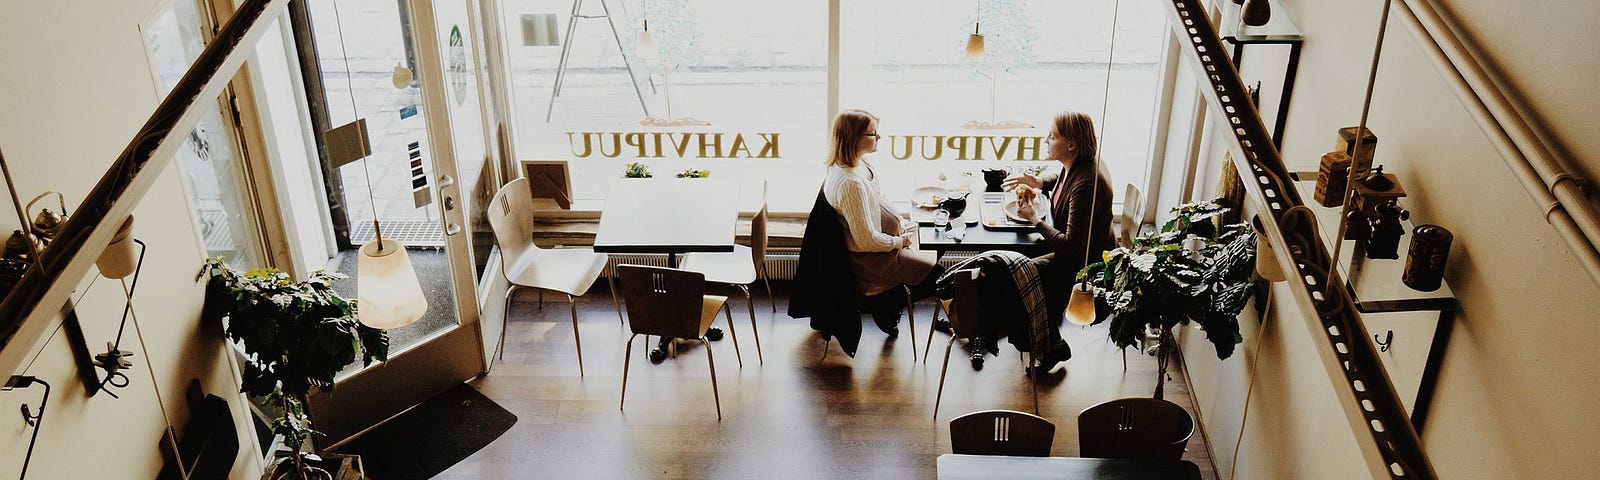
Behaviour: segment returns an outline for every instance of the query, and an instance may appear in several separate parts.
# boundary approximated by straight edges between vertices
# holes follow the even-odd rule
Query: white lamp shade
[[[121,225],[106,248],[96,260],[96,265],[103,276],[113,279],[119,279],[124,278],[133,273],[137,265],[137,255],[135,251],[135,243],[131,233],[131,226],[134,218],[130,215]]]
[[[358,303],[358,318],[361,323],[373,328],[388,329],[409,325],[419,319],[427,310],[427,303],[406,249],[395,240],[384,239],[380,247],[379,241],[369,242],[361,247],[357,265]]]
[[[974,33],[969,35],[969,37],[966,48],[965,57],[970,60],[979,60],[984,56],[985,52],[984,36],[978,33]]]
[[[1258,233],[1256,240],[1257,244],[1257,256],[1256,268],[1257,272],[1262,278],[1272,282],[1281,282],[1286,280],[1286,276],[1280,267],[1277,256],[1267,239],[1262,236]]]
[[[1065,314],[1066,319],[1072,323],[1080,326],[1092,324],[1096,320],[1095,303],[1093,293],[1088,284],[1084,282],[1079,282],[1074,285]]]
[[[657,47],[652,33],[647,29],[640,31],[638,38],[638,50],[641,56],[654,56],[657,52]]]

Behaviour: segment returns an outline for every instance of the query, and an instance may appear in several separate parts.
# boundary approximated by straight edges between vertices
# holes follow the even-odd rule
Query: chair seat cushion
[[[758,279],[750,247],[736,244],[732,252],[695,252],[683,254],[679,264],[681,269],[703,273],[707,282],[744,285],[753,283]]]
[[[699,330],[702,337],[712,324],[718,313],[727,300],[727,296],[708,295],[704,295],[703,300]]]
[[[606,254],[594,252],[588,249],[531,249],[512,262],[508,262],[511,266],[505,277],[512,283],[518,285],[561,292],[580,297],[591,287],[604,268],[608,258]]]

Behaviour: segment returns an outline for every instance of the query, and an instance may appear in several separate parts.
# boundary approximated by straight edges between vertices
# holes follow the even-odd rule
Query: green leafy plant
[[[1241,340],[1238,316],[1254,291],[1252,279],[1255,257],[1254,231],[1245,223],[1217,226],[1213,219],[1230,209],[1215,200],[1182,205],[1171,210],[1175,216],[1158,231],[1135,238],[1131,248],[1119,248],[1106,252],[1099,263],[1089,265],[1078,275],[1093,287],[1096,297],[1111,309],[1109,336],[1114,344],[1123,348],[1146,344],[1146,330],[1159,330],[1157,349],[1171,344],[1170,330],[1180,324],[1198,323],[1213,346],[1219,359],[1229,358]],[[1161,356],[1161,371],[1156,396],[1160,398],[1165,372],[1165,356]]]
[[[375,361],[386,361],[389,347],[386,332],[358,323],[356,302],[342,297],[333,290],[332,281],[345,276],[318,270],[305,280],[297,282],[276,268],[258,268],[241,273],[227,266],[220,257],[207,259],[200,274],[207,278],[206,295],[202,315],[203,321],[223,323],[228,339],[242,348],[244,356],[242,391],[250,395],[263,396],[282,411],[272,424],[273,433],[283,436],[285,445],[293,450],[294,474],[299,478],[309,478],[300,449],[315,431],[306,412],[307,396],[315,389],[332,392],[336,374],[360,355],[365,366]]]
[[[708,178],[710,174],[709,170],[699,169],[687,169],[675,175],[676,178]]]
[[[626,178],[649,178],[653,177],[647,166],[642,163],[634,162],[626,164],[623,177]]]

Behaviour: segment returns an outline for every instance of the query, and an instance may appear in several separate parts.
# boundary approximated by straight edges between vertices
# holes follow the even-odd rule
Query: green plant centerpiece
[[[314,272],[306,280],[295,282],[288,274],[273,268],[257,268],[242,273],[229,267],[219,257],[207,259],[200,274],[207,279],[203,321],[222,323],[228,338],[242,349],[244,358],[241,392],[266,398],[267,403],[280,408],[280,415],[272,424],[273,433],[283,436],[285,445],[292,450],[293,471],[287,478],[312,478],[301,449],[311,434],[317,434],[306,411],[307,399],[313,388],[332,393],[336,374],[360,355],[364,365],[386,360],[389,346],[386,332],[358,323],[356,302],[342,297],[332,289],[332,280],[346,277],[338,273]]]
[[[1174,217],[1158,231],[1135,238],[1131,248],[1120,247],[1105,253],[1102,262],[1087,265],[1078,277],[1091,285],[1098,300],[1111,308],[1109,338],[1120,348],[1145,345],[1149,338],[1146,331],[1157,330],[1156,349],[1160,369],[1155,398],[1162,398],[1167,363],[1163,349],[1172,346],[1171,331],[1176,325],[1197,323],[1214,347],[1219,360],[1229,358],[1241,340],[1238,316],[1254,291],[1252,279],[1256,252],[1254,231],[1246,224],[1217,225],[1213,220],[1229,209],[1219,200],[1180,205],[1172,210]]]
[[[703,169],[687,169],[676,174],[674,178],[708,178],[710,175],[710,171]]]
[[[652,178],[653,176],[646,164],[636,162],[626,163],[623,178]]]

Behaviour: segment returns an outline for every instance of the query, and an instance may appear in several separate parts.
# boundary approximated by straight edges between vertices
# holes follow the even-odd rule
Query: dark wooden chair
[[[1080,446],[1080,457],[1180,460],[1195,428],[1193,417],[1181,407],[1169,401],[1151,398],[1126,398],[1108,401],[1085,409],[1078,416]]]
[[[627,322],[632,332],[625,348],[623,383],[619,411],[625,401],[629,364],[634,339],[640,335],[697,340],[706,347],[718,419],[721,419],[719,394],[711,345],[705,335],[720,309],[727,315],[727,325],[738,355],[738,340],[724,296],[704,295],[706,281],[703,274],[676,269],[631,265],[618,265],[617,270],[627,313]]]
[[[967,414],[953,419],[950,423],[952,454],[1026,456],[1049,457],[1056,427],[1049,420],[1028,413],[1006,410],[986,410]]]
[[[981,294],[977,283],[981,273],[979,269],[965,269],[953,273],[954,277],[954,298],[949,300],[939,300],[939,307],[944,310],[951,320],[951,334],[944,357],[933,416],[937,421],[937,413],[942,400],[942,393],[947,375],[951,351],[954,344],[964,333],[970,337],[980,332],[981,307],[980,300]],[[1037,381],[1031,383],[1036,415],[1039,411]],[[931,350],[932,335],[930,331],[928,350]],[[937,318],[937,311],[933,317]]]

